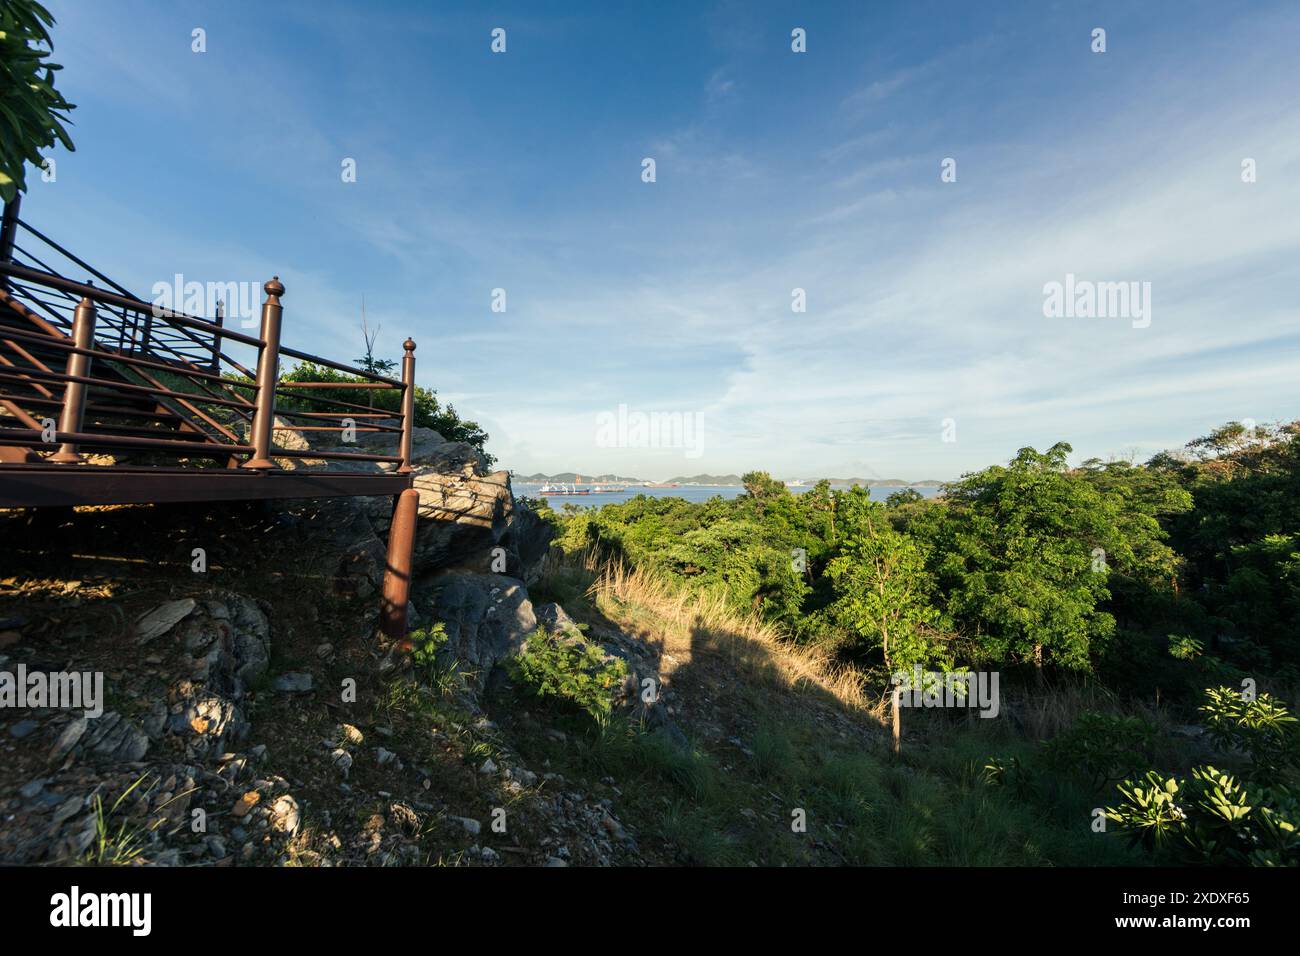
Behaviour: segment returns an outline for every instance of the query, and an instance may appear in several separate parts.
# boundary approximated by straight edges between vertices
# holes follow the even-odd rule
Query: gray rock
[[[537,774],[527,769],[520,767],[512,769],[512,778],[518,782],[521,786],[528,787],[534,786],[537,782]]]
[[[274,688],[278,691],[288,693],[303,693],[310,692],[313,687],[313,676],[307,672],[287,672],[276,677],[273,682]]]
[[[53,747],[48,758],[51,763],[62,759],[78,744],[88,728],[89,719],[83,716],[74,719],[67,725]]]
[[[227,751],[231,744],[244,740],[248,730],[248,724],[241,709],[229,698],[193,686],[186,681],[179,684],[172,692],[177,701],[167,721],[167,726],[171,733],[184,738],[188,754],[195,757],[215,757]]]
[[[472,818],[451,816],[449,819],[458,823],[462,826],[465,831],[472,835],[478,835],[481,829],[481,825],[479,821]]]
[[[84,799],[78,796],[69,798],[56,809],[53,816],[53,823],[56,825],[60,824],[76,815],[84,805]]]
[[[135,622],[134,631],[137,642],[143,644],[153,640],[169,631],[172,627],[191,613],[196,608],[196,601],[191,598],[184,598],[163,604],[144,614]]]
[[[559,604],[555,603],[542,604],[534,607],[537,623],[545,628],[549,633],[565,636],[581,637],[582,633],[577,624]]]
[[[133,763],[142,759],[148,751],[150,740],[141,728],[132,721],[111,710],[93,721],[80,740],[77,746],[80,753],[92,759],[114,763]]]
[[[300,823],[300,812],[296,800],[287,793],[276,798],[271,807],[270,827],[282,835],[291,836],[297,833]]]
[[[16,739],[22,739],[28,736],[40,726],[36,720],[26,719],[9,726],[9,734]]]
[[[331,758],[334,766],[339,770],[346,780],[353,763],[353,759],[351,755],[340,748],[334,750],[331,754]]]
[[[518,570],[518,557],[506,539],[514,517],[515,505],[508,472],[502,471],[483,477],[441,474],[426,467],[415,469],[412,486],[419,492],[419,517],[415,545],[415,564],[418,574],[446,568],[458,568],[482,572]],[[504,555],[506,563],[504,567],[498,561]],[[499,545],[504,552],[492,552]]]
[[[481,680],[504,657],[518,652],[527,636],[536,629],[537,622],[523,582],[506,576],[450,572],[434,577],[431,582],[437,588],[433,603],[435,616],[444,622],[448,638],[443,653],[465,662],[478,671]]]
[[[313,503],[307,517],[310,545],[324,573],[329,576],[331,590],[335,594],[365,599],[379,592],[386,563],[386,544],[376,533],[375,521],[386,515],[382,507],[383,500],[374,503],[362,498],[335,498]]]
[[[520,566],[517,574],[529,585],[535,583],[542,575],[556,529],[551,523],[540,518],[532,508],[517,500],[514,523],[506,537],[518,555]]]

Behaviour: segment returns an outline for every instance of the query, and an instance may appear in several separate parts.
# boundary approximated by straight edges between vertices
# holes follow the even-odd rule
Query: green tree
[[[1115,506],[1095,487],[1066,469],[1067,443],[1058,443],[1044,453],[1024,447],[1006,467],[994,466],[964,478],[946,489],[949,506],[944,522],[943,543],[932,552],[951,613],[991,659],[1008,662],[1030,660],[1041,667],[1047,657],[1070,669],[1088,669],[1092,643],[1111,634],[1115,620],[1098,606],[1108,597],[1107,580],[1110,555],[1129,561],[1132,555],[1117,527]]]
[[[832,613],[859,636],[869,649],[879,649],[889,671],[908,670],[918,664],[925,666],[946,652],[942,642],[937,640],[939,613],[930,603],[931,579],[925,568],[923,555],[909,536],[895,530],[888,519],[885,505],[871,501],[867,490],[856,487],[838,496],[840,545],[827,567],[827,575],[833,580],[837,599]]]
[[[748,496],[761,501],[790,495],[789,491],[783,482],[773,478],[765,471],[752,471],[742,475],[742,483]]]
[[[44,7],[32,0],[0,0],[0,198],[7,202],[26,189],[24,162],[40,167],[44,161],[40,151],[60,142],[71,152],[74,146],[64,126],[73,107],[54,87],[54,73],[62,67],[46,59],[52,55],[52,42],[48,30],[55,20]]]

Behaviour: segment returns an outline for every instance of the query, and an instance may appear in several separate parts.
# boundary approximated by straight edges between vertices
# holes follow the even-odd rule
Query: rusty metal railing
[[[257,336],[226,327],[222,322],[163,308],[136,297],[22,221],[8,206],[0,230],[0,427],[9,418],[18,426],[0,428],[0,449],[27,449],[22,464],[87,465],[82,448],[122,449],[173,458],[214,460],[225,467],[267,472],[278,468],[277,461],[365,463],[403,475],[409,474],[414,410],[414,341],[406,340],[400,380],[281,345],[284,286],[276,276],[266,283]],[[274,435],[285,430],[314,434],[350,432],[393,435],[394,452],[277,448]],[[279,369],[284,357],[345,374],[347,381],[284,380]],[[55,255],[105,285],[74,280],[52,269]],[[397,409],[376,408],[373,393],[392,390],[401,392]],[[231,344],[256,351],[252,368],[228,354]],[[343,400],[339,395],[364,390],[371,404]],[[39,240],[46,254],[34,257],[30,247]],[[0,462],[16,462],[11,451]]]

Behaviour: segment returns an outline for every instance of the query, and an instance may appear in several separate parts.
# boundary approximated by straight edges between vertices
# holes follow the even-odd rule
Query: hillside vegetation
[[[570,566],[604,570],[591,591],[608,615],[633,619],[656,607],[647,634],[689,633],[690,650],[737,661],[762,656],[761,670],[788,688],[809,688],[855,726],[887,723],[892,675],[914,671],[1000,673],[1003,719],[980,720],[971,709],[902,711],[903,751],[895,761],[883,745],[834,753],[834,736],[802,730],[797,713],[751,684],[732,718],[753,721],[747,747],[786,784],[788,806],[824,793],[820,775],[853,760],[850,806],[838,805],[836,852],[848,861],[917,861],[933,846],[932,862],[1103,862],[1138,857],[1154,861],[1295,864],[1299,859],[1294,708],[1300,652],[1300,423],[1254,428],[1233,423],[1145,464],[1091,461],[1068,467],[1069,445],[1022,449],[1011,462],[965,476],[932,501],[905,490],[879,504],[861,489],[835,490],[824,483],[798,496],[761,471],[746,475],[744,496],[698,503],[642,496],[622,504],[550,515]],[[932,830],[907,853],[882,850],[878,826],[895,811],[909,826]],[[1024,841],[987,832],[990,808],[999,828],[1026,824]],[[728,613],[739,626],[694,625]],[[897,787],[912,788],[919,803],[909,809]],[[971,846],[948,845],[945,835],[968,834]]]

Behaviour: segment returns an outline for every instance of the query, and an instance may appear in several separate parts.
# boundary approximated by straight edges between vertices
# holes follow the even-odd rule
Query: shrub
[[[1267,693],[1252,700],[1245,700],[1241,693],[1227,687],[1206,690],[1207,701],[1199,709],[1204,716],[1208,734],[1220,750],[1238,750],[1246,753],[1257,768],[1274,771],[1284,764],[1294,760],[1295,736],[1292,730],[1297,721],[1284,707]]]
[[[1085,712],[1080,714],[1071,728],[1053,738],[1044,745],[1043,756],[1048,765],[1060,771],[1078,771],[1090,777],[1095,787],[1100,787],[1109,780],[1126,776],[1134,772],[1148,760],[1155,735],[1155,727],[1140,718]]]
[[[540,699],[553,701],[585,713],[601,728],[607,724],[627,673],[626,663],[616,658],[607,658],[601,649],[579,638],[561,638],[540,628],[529,636],[522,651],[510,660],[509,667],[512,678],[532,695]]]
[[[1117,788],[1126,801],[1117,808],[1106,808],[1106,817],[1129,831],[1135,843],[1177,857],[1181,862],[1216,865],[1300,865],[1300,806],[1291,790],[1252,785],[1251,790],[1235,777],[1210,766],[1194,768],[1190,783],[1150,771],[1139,781],[1126,781]]]
[[[1292,770],[1295,753],[1294,718],[1268,694],[1249,701],[1228,687],[1206,690],[1206,702],[1201,708],[1211,740],[1221,748],[1242,751],[1251,761],[1239,776],[1206,765],[1192,770],[1190,782],[1148,771],[1140,780],[1126,780],[1117,788],[1124,801],[1120,806],[1106,809],[1106,817],[1128,831],[1134,843],[1184,862],[1217,865],[1300,865],[1300,798],[1286,780]]]

